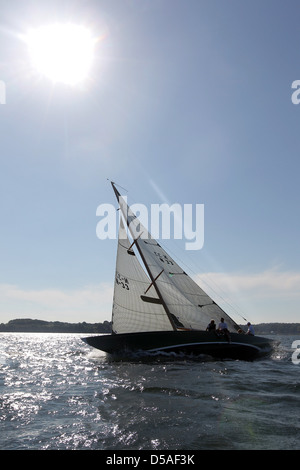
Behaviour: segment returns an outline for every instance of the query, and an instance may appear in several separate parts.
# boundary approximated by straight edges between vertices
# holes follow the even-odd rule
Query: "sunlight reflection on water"
[[[5,333],[0,335],[0,449],[161,449],[213,449],[274,448],[299,448],[300,434],[298,419],[300,400],[299,369],[290,360],[288,347],[276,353],[272,359],[250,363],[239,361],[219,361],[195,362],[182,360],[176,361],[112,361],[99,351],[92,349],[82,342],[80,335],[56,334],[13,334]]]

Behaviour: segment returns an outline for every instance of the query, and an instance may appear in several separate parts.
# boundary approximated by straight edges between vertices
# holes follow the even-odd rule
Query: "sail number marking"
[[[160,261],[164,263],[165,261],[169,266],[169,264],[174,265],[174,263],[165,255],[158,252],[154,251],[154,254],[159,257]]]
[[[116,283],[122,287],[123,288],[127,290],[129,290],[129,283],[128,278],[127,278],[119,273],[117,273],[116,276]]]

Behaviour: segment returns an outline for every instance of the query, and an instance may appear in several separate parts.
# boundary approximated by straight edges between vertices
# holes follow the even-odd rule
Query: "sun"
[[[85,80],[89,75],[93,61],[94,55],[95,40],[92,35],[90,30],[84,26],[68,23],[66,24],[55,24],[43,26],[29,31],[25,38],[34,68],[42,75],[46,77],[55,83],[60,82],[69,85],[75,85]]]

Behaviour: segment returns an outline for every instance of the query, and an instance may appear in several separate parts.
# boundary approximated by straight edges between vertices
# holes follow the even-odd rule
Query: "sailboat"
[[[237,323],[187,274],[150,234],[132,211],[116,187],[115,183],[111,182],[122,215],[120,219],[112,313],[112,334],[100,335],[83,338],[86,343],[111,355],[124,356],[135,354],[158,356],[170,355],[196,357],[209,356],[214,358],[251,360],[270,353],[273,348],[272,339],[244,334]],[[217,330],[207,331],[207,326],[213,318],[217,325],[222,317],[226,323],[229,333],[225,335]],[[128,232],[133,240],[129,241]]]

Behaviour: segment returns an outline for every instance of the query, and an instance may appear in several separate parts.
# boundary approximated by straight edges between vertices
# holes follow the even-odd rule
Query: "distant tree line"
[[[88,322],[74,323],[60,322],[58,321],[50,322],[42,320],[28,319],[14,319],[5,324],[1,323],[0,326],[0,332],[22,332],[35,333],[33,332],[42,333],[111,333],[111,322],[105,321],[102,323],[86,323]],[[300,323],[263,323],[254,325],[256,335],[271,334],[277,334],[300,335]],[[245,330],[245,324],[240,326]]]
[[[105,321],[102,323],[89,323],[85,322],[79,323],[73,323],[61,322],[57,321],[51,322],[42,320],[28,319],[16,319],[12,320],[5,324],[1,323],[0,326],[0,332],[22,332],[55,333],[111,333],[111,322]]]
[[[256,335],[269,334],[279,334],[296,335],[300,335],[300,323],[262,323],[260,324],[254,325],[255,333]]]

